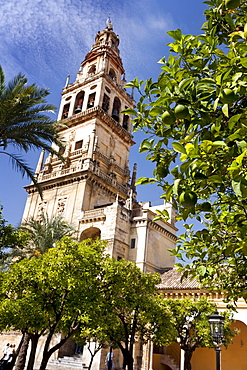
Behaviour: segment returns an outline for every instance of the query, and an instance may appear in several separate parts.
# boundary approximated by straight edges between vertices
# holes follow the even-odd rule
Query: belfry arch
[[[87,229],[82,232],[80,236],[80,241],[86,240],[86,239],[90,238],[94,240],[102,238],[101,237],[101,230],[98,228],[95,227],[91,227]]]

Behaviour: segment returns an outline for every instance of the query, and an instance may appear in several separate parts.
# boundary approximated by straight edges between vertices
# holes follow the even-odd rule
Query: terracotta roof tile
[[[200,289],[200,285],[198,281],[194,278],[195,279],[191,279],[191,277],[184,278],[181,282],[182,273],[177,270],[177,269],[173,268],[161,274],[161,282],[158,286],[159,289],[164,290],[169,290],[173,289],[176,290],[180,289],[181,290],[196,289]]]

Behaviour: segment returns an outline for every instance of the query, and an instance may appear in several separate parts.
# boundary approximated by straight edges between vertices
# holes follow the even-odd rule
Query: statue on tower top
[[[113,30],[113,23],[112,23],[110,18],[110,14],[109,14],[107,19],[106,22],[106,26],[108,27],[105,27],[109,30]]]

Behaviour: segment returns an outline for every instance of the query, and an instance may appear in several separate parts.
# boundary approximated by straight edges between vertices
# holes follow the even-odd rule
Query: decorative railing
[[[92,162],[90,163],[85,163],[78,166],[76,166],[65,168],[61,168],[56,171],[51,172],[49,173],[45,173],[41,172],[38,176],[37,180],[40,182],[45,181],[64,176],[78,172],[79,173],[83,171],[89,170],[93,173],[98,176],[112,186],[113,186],[125,194],[127,194],[129,188],[127,184],[123,185],[117,182],[116,177],[115,178],[113,174],[108,174],[104,172],[99,168],[101,167],[95,166]]]

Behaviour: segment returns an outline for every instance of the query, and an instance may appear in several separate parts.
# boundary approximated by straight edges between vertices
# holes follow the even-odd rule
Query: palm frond
[[[42,189],[38,183],[33,172],[33,171],[22,158],[22,157],[16,154],[12,154],[4,151],[0,151],[0,154],[4,154],[10,157],[10,159],[14,168],[21,173],[22,177],[27,176],[31,179],[37,188],[42,199]]]
[[[18,150],[27,152],[31,149],[45,149],[50,153],[57,155],[59,159],[63,159],[60,153],[52,147],[52,143],[56,144],[59,148],[64,148],[65,144],[58,135],[62,125],[51,119],[47,114],[56,109],[56,107],[47,103],[46,98],[50,93],[47,88],[40,88],[34,84],[28,86],[26,76],[20,73],[9,82],[6,87],[5,78],[3,70],[0,65],[0,146],[2,149],[2,153],[8,154],[12,158],[12,162],[14,166],[22,175],[27,174],[38,188],[41,195],[41,190],[33,174],[33,172],[20,156],[8,153],[9,146],[13,146]]]
[[[35,219],[34,217],[28,219],[23,222],[20,227],[21,230],[29,233],[30,236],[29,239],[30,242],[25,251],[32,255],[36,252],[43,254],[49,249],[55,247],[57,241],[61,240],[65,236],[71,236],[75,231],[74,226],[68,223],[63,219],[62,215],[57,215],[50,218],[47,213],[42,213],[39,219]]]

